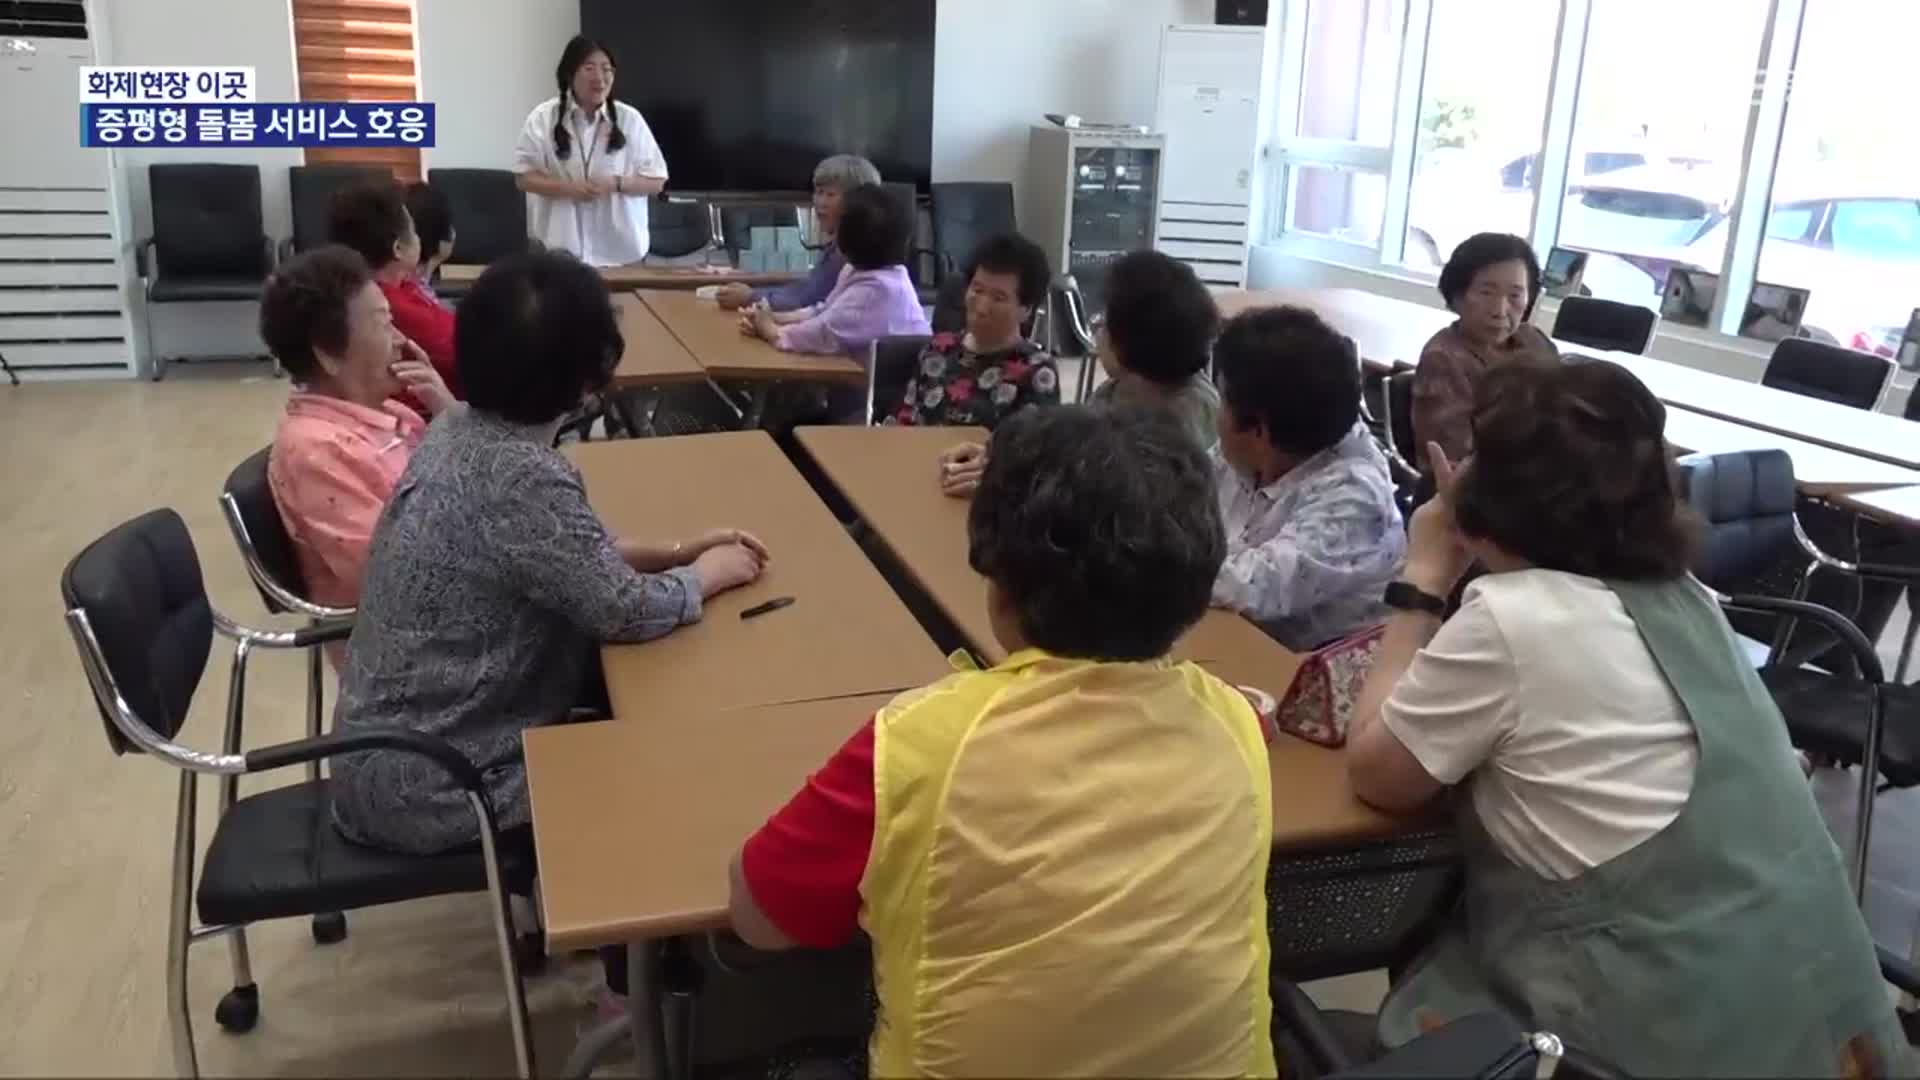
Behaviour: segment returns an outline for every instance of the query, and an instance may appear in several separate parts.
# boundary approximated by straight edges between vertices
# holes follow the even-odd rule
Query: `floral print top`
[[[961,334],[947,333],[934,336],[920,359],[919,369],[907,385],[902,402],[887,422],[914,426],[978,426],[990,429],[1010,413],[1032,404],[1057,404],[1060,399],[1058,370],[1051,356],[1032,342],[1022,341],[1010,348],[984,353],[975,351]]]

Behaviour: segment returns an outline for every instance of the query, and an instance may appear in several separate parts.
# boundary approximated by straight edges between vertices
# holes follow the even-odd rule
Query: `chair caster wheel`
[[[314,915],[311,924],[311,934],[315,943],[321,945],[335,944],[345,939],[347,935],[347,925],[343,912],[328,912]]]
[[[516,941],[517,962],[523,977],[541,974],[546,970],[548,962],[546,947],[546,934],[542,931],[536,931],[520,936]]]
[[[259,1016],[259,992],[256,984],[249,984],[242,986],[236,986],[220,999],[215,1011],[215,1019],[221,1028],[230,1033],[245,1033],[255,1029]]]

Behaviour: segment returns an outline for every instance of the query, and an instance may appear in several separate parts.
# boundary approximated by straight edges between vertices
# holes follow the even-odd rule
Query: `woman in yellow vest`
[[[1257,716],[1241,694],[1194,665],[1168,659],[1168,649],[1205,612],[1225,547],[1206,456],[1159,411],[1069,407],[1022,411],[1003,421],[969,516],[970,563],[987,578],[992,625],[1009,658],[989,670],[965,670],[886,705],[745,846],[731,867],[734,930],[758,948],[840,946],[863,928],[872,940],[879,1014],[869,1048],[875,1076],[1272,1076],[1277,1069],[1270,1038],[1265,882],[1272,832],[1270,777]]]

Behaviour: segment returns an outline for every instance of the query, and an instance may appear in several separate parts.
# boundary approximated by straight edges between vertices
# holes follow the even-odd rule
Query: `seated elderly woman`
[[[905,264],[913,226],[905,209],[879,185],[863,185],[848,192],[842,200],[836,245],[846,262],[828,296],[819,303],[777,314],[758,307],[740,317],[742,333],[764,339],[784,351],[865,357],[868,346],[880,336],[928,334],[929,323]]]
[[[566,254],[538,252],[492,263],[459,307],[457,336],[470,391],[468,405],[436,421],[415,453],[375,534],[335,716],[337,728],[408,727],[446,738],[485,771],[501,827],[523,826],[530,821],[520,735],[528,727],[566,718],[573,703],[594,697],[600,643],[646,641],[701,618],[705,598],[757,579],[768,554],[757,539],[726,528],[667,545],[614,538],[589,506],[579,469],[551,447],[559,421],[588,393],[605,387],[624,347],[607,291],[597,271]],[[338,759],[333,776],[333,824],[355,841],[403,852],[437,853],[475,841],[477,822],[459,789],[442,772],[420,769],[403,754],[374,751]]]
[[[1688,575],[1694,531],[1674,492],[1659,402],[1624,368],[1598,361],[1584,366],[1503,366],[1480,379],[1469,420],[1475,453],[1457,472],[1433,446],[1439,493],[1414,515],[1405,571],[1386,596],[1396,609],[1356,705],[1346,756],[1359,797],[1390,812],[1423,809],[1448,785],[1465,785],[1456,810],[1465,852],[1465,899],[1435,945],[1391,990],[1380,1019],[1381,1038],[1396,1046],[1425,1028],[1471,1012],[1499,1008],[1634,1076],[1913,1076],[1911,1061],[1835,845],[1800,774],[1780,716],[1712,598]],[[1441,601],[1471,559],[1484,566],[1457,613],[1441,623]]]
[[[1273,830],[1271,779],[1257,719],[1244,696],[1197,665],[1168,658],[1173,643],[1203,615],[1224,542],[1208,493],[1208,460],[1161,410],[1066,407],[1023,410],[1008,418],[967,520],[968,560],[985,578],[993,633],[1009,655],[992,669],[959,672],[887,703],[746,843],[732,866],[730,908],[735,932],[759,948],[833,947],[867,934],[883,1022],[871,1034],[872,1076],[1274,1076],[1264,891]]]
[[[1059,400],[1058,370],[1050,354],[1023,335],[1036,307],[1045,300],[1051,276],[1045,253],[1037,244],[1014,232],[988,237],[968,258],[964,333],[936,335],[919,359],[919,366],[889,421],[905,425],[974,425],[991,429],[1012,412],[1033,404],[1056,404]]]
[[[1308,309],[1283,307],[1252,310],[1229,320],[1213,348],[1223,398],[1215,473],[1218,507],[1227,528],[1227,554],[1213,592],[1214,605],[1239,612],[1289,648],[1303,652],[1376,625],[1386,617],[1381,594],[1399,567],[1406,543],[1387,462],[1359,417],[1360,368],[1355,344]]]
[[[452,308],[434,292],[434,287],[439,269],[451,256],[456,244],[456,232],[449,203],[444,193],[428,182],[414,182],[405,189],[405,203],[419,239],[420,257],[414,276],[419,287],[437,304],[448,311]]]
[[[364,260],[348,248],[328,244],[297,256],[279,266],[263,285],[258,332],[269,350],[291,377],[294,384],[269,455],[268,481],[290,539],[308,598],[323,605],[351,607],[358,603],[366,558],[376,522],[428,427],[418,413],[394,398],[406,389],[433,415],[450,409],[452,397],[422,352],[395,329],[385,297]]]
[[[1435,335],[1423,349],[1413,378],[1411,419],[1418,455],[1425,455],[1428,443],[1438,443],[1454,461],[1471,452],[1470,416],[1475,381],[1488,369],[1514,363],[1556,362],[1559,352],[1547,335],[1528,322],[1540,293],[1540,268],[1534,252],[1523,238],[1503,233],[1480,233],[1468,238],[1455,249],[1441,273],[1438,286],[1446,305],[1459,319]]]
[[[401,187],[390,181],[377,181],[338,192],[331,211],[330,240],[356,250],[372,269],[375,282],[388,301],[396,328],[420,347],[455,397],[462,396],[463,386],[457,366],[453,314],[417,276],[423,250]],[[424,404],[414,399],[402,399],[416,406]]]
[[[781,286],[753,288],[737,283],[724,284],[715,295],[720,308],[731,311],[756,303],[778,313],[809,307],[827,300],[846,262],[835,242],[844,196],[857,187],[883,184],[880,172],[864,157],[844,154],[831,156],[818,163],[812,175],[812,206],[816,235],[827,243],[807,277]]]
[[[1220,319],[1211,294],[1190,268],[1159,252],[1144,251],[1127,254],[1112,264],[1105,282],[1106,308],[1096,325],[1096,352],[1108,379],[1091,396],[1092,404],[1135,404],[1167,409],[1202,449],[1211,449],[1217,441],[1215,427],[1220,395],[1206,374],[1210,347]],[[940,461],[942,489],[956,498],[972,494],[987,463],[987,445],[968,441],[946,450]],[[1051,391],[1035,400],[1053,402],[1058,396]],[[1053,384],[1058,376],[1049,370],[1047,382]],[[992,424],[963,418],[954,422]],[[970,293],[969,318],[973,316]]]
[[[1093,403],[1122,402],[1149,405],[1168,409],[1202,449],[1212,449],[1217,439],[1216,418],[1221,398],[1207,371],[1213,339],[1220,320],[1212,295],[1191,267],[1157,251],[1140,251],[1127,254],[1112,264],[1105,282],[1106,308],[1096,327],[1096,354],[1107,380],[1090,397]]]

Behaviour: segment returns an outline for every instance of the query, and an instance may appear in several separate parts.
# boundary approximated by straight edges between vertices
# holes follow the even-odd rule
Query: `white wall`
[[[1022,180],[1028,127],[1048,112],[1077,113],[1090,119],[1152,122],[1161,30],[1167,23],[1211,21],[1211,0],[939,0],[936,7],[932,172],[934,180]],[[424,99],[438,103],[436,147],[428,153],[430,166],[507,167],[519,125],[530,108],[553,93],[552,68],[567,38],[580,29],[578,0],[418,0],[416,19]]]
[[[227,65],[255,67],[257,98],[262,101],[298,101],[289,0],[92,0],[98,63],[105,65]],[[146,173],[148,164],[213,162],[257,165],[261,170],[264,225],[268,235],[277,239],[290,235],[286,169],[304,161],[301,150],[195,148],[116,150],[112,153],[124,219],[130,224],[121,237],[132,277],[132,245],[152,232]],[[167,356],[263,354],[256,330],[257,305],[250,303],[156,305],[155,344]],[[138,350],[145,357],[145,308],[137,281],[129,281],[129,307],[135,321]]]
[[[422,100],[436,102],[436,146],[426,152],[426,167],[509,168],[520,127],[532,107],[555,94],[554,67],[567,40],[580,30],[579,0],[416,0],[416,27]]]
[[[1161,32],[1167,23],[1211,23],[1214,8],[1210,0],[940,0],[936,9],[932,175],[934,180],[1007,180],[1022,185],[1029,128],[1047,113],[1075,113],[1089,120],[1152,124],[1154,117]]]

